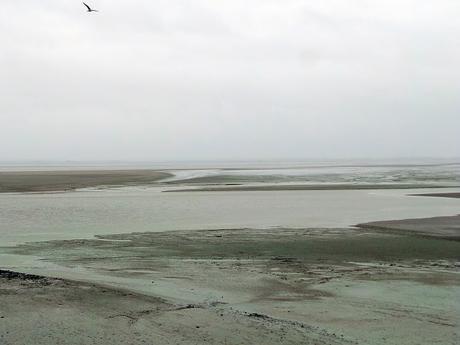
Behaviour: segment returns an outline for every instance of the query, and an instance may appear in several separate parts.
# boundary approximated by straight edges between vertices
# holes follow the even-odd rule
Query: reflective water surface
[[[460,191],[460,188],[407,190],[357,190],[335,191],[213,192],[178,193],[162,193],[161,187],[153,188],[127,188],[48,194],[0,194],[0,245],[3,246],[32,241],[73,238],[86,238],[98,234],[176,230],[255,227],[344,227],[362,222],[380,220],[452,215],[460,213],[460,199],[417,197],[406,195],[415,193]]]

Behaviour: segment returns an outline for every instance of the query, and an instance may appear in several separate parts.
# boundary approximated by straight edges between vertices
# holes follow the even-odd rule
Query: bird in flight
[[[91,8],[91,7],[84,2],[83,1],[83,5],[87,8],[87,12],[98,12],[98,10],[95,10]]]

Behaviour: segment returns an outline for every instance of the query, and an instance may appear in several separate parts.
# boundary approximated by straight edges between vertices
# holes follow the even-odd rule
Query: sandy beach
[[[172,304],[160,299],[105,286],[44,277],[32,275],[18,274],[8,271],[0,271],[0,278],[3,306],[0,317],[0,340],[5,344],[141,344],[150,343],[173,344],[225,344],[240,343],[241,338],[250,343],[287,344],[305,343],[341,344],[340,338],[316,328],[311,328],[301,323],[274,319],[254,313],[245,313],[228,310],[212,304]]]
[[[22,344],[186,344],[239,344],[243,343],[264,344],[346,344],[341,337],[317,328],[313,328],[299,322],[274,319],[264,315],[235,311],[210,304],[171,304],[161,299],[105,286],[30,275],[14,274],[7,271],[0,271],[0,278],[2,309],[0,313],[0,342],[5,345]]]
[[[89,240],[52,241],[26,244],[9,249],[11,253],[37,256],[62,268],[61,277],[69,276],[71,280],[46,278],[1,272],[0,301],[2,306],[0,332],[4,344],[106,344],[108,340],[114,344],[132,343],[201,344],[455,344],[459,341],[458,328],[460,324],[459,302],[460,290],[459,265],[460,242],[422,236],[408,228],[406,233],[403,225],[412,223],[401,221],[397,232],[384,233],[382,224],[376,233],[374,225],[343,229],[238,229],[109,235]],[[447,219],[416,220],[418,225],[430,229],[446,226]],[[458,225],[458,216],[447,221]]]

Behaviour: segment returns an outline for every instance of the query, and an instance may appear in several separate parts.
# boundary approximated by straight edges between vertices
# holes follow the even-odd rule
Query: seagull
[[[98,12],[98,10],[95,10],[91,8],[91,7],[84,2],[83,1],[83,5],[87,8],[87,12]]]

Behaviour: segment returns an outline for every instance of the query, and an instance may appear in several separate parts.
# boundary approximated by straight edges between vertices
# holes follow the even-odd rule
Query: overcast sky
[[[460,0],[249,0],[87,0],[100,13],[87,13],[79,0],[2,0],[0,15],[0,160],[137,160],[317,158],[384,157],[460,157]]]

